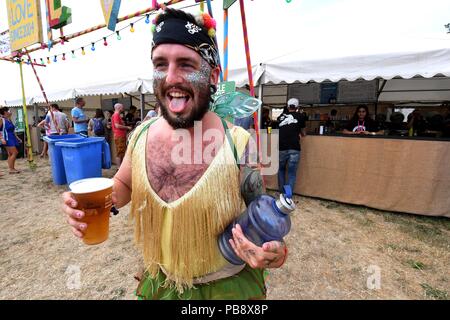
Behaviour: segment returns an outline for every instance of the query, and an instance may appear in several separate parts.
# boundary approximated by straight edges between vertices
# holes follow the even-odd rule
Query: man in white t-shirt
[[[45,120],[45,122],[49,127],[50,125],[50,135],[67,134],[69,129],[69,122],[67,117],[64,113],[60,111],[59,106],[56,104],[51,104],[51,108],[53,113],[53,116],[56,121],[57,125],[57,127],[55,126],[55,122],[52,118],[51,114],[47,113]]]

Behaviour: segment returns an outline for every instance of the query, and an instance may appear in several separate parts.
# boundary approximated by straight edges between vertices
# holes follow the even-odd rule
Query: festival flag
[[[115,31],[115,29],[119,12],[121,1],[122,0],[100,0],[106,24],[108,29],[112,31]]]
[[[61,5],[61,0],[46,0],[46,2],[48,13],[48,23],[52,29],[59,29],[71,23],[72,21],[72,17],[71,8],[66,7]]]
[[[235,0],[223,0],[223,9],[225,10],[227,9],[237,1]]]

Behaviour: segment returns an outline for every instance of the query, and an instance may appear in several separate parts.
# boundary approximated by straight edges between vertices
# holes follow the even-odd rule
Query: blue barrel
[[[53,181],[55,185],[63,185],[67,183],[64,165],[62,155],[61,148],[55,145],[58,141],[81,141],[87,139],[77,134],[68,134],[66,135],[60,135],[46,136],[43,138],[48,144],[48,149],[51,166]]]
[[[107,141],[105,140],[104,139],[102,146],[102,168],[105,169],[110,169],[112,164],[111,161],[111,154],[110,147]]]
[[[61,148],[63,161],[68,184],[81,179],[96,177],[101,177],[102,173],[103,143],[105,139],[102,137],[90,137],[80,141],[70,141],[70,140],[58,142],[55,144]]]

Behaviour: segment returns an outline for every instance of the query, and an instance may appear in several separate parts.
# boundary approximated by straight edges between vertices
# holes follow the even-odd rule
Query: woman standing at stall
[[[381,135],[385,132],[379,129],[378,123],[369,116],[369,111],[367,105],[359,105],[356,110],[352,118],[342,132],[345,134],[362,135],[377,135],[377,134]]]
[[[0,120],[1,143],[6,149],[8,153],[8,158],[7,160],[10,174],[20,173],[20,171],[15,169],[15,161],[18,154],[18,148],[22,142],[22,141],[17,135],[15,131],[15,127],[11,120],[11,116],[12,114],[7,107],[5,107],[0,109],[0,114],[2,117]]]

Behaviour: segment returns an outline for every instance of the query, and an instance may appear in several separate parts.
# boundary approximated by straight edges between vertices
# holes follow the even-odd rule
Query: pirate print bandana
[[[206,29],[199,26],[188,21],[180,19],[173,18],[171,19],[167,19],[161,22],[157,25],[153,34],[152,49],[161,44],[180,44],[196,51],[202,58],[206,60],[213,69],[219,65],[218,51],[214,40],[207,33]]]

